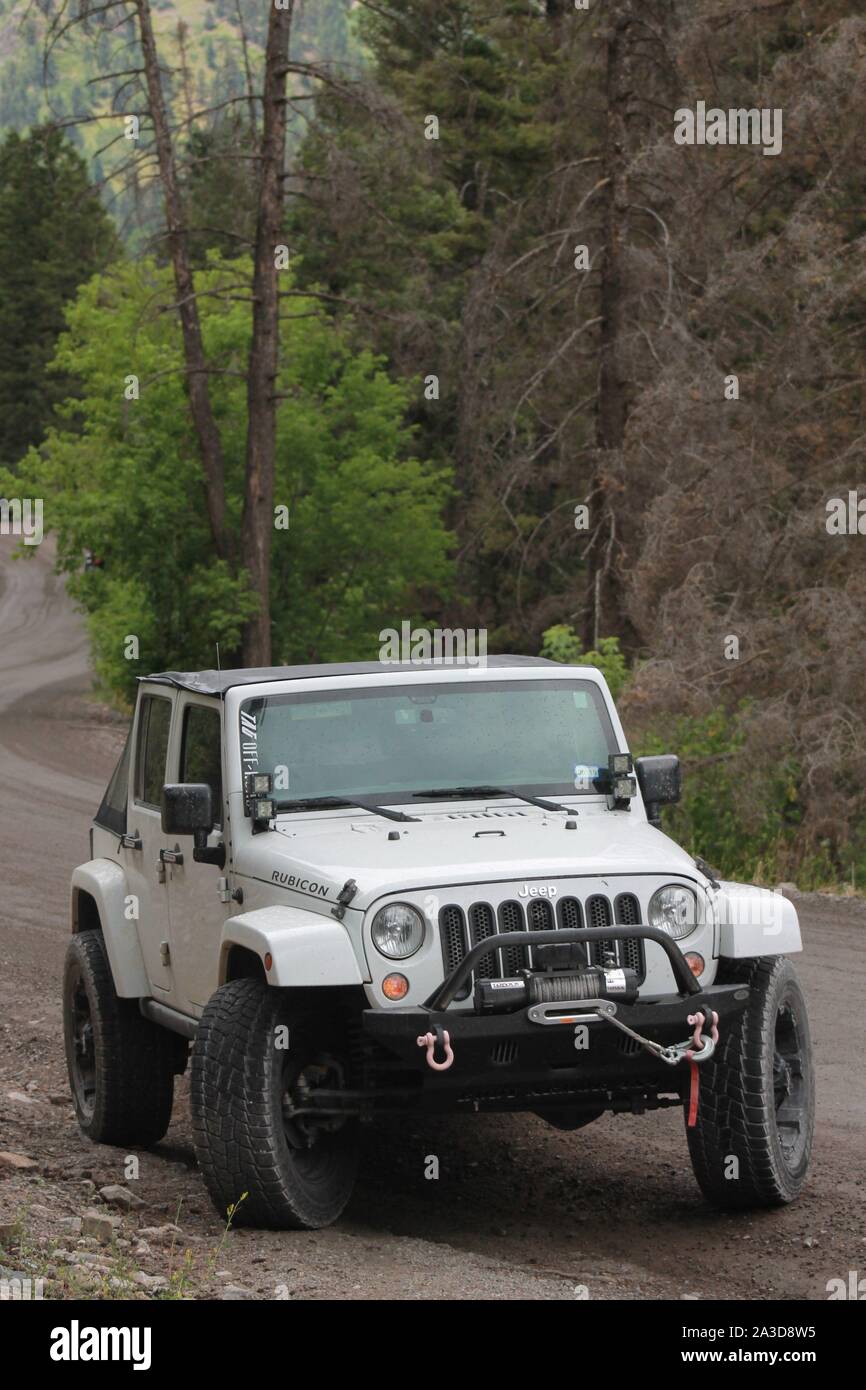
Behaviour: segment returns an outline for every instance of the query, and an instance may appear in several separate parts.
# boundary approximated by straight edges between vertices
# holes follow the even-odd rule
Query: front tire
[[[341,1089],[347,1077],[345,1021],[336,1013],[290,1003],[286,994],[269,987],[262,981],[248,978],[229,982],[214,993],[200,1020],[193,1053],[191,1073],[191,1108],[196,1151],[206,1188],[223,1219],[231,1208],[234,1223],[280,1228],[315,1229],[332,1224],[342,1213],[354,1189],[358,1156],[357,1121],[351,1117],[310,1114],[309,1096],[318,1087]]]
[[[178,1038],[141,1016],[137,1000],[120,998],[116,992],[101,932],[90,930],[73,935],[67,951],[63,981],[64,1035],[68,1075],[80,1129],[93,1141],[112,1145],[148,1147],[159,1141],[168,1129],[172,1111],[174,1074],[178,1067]]]
[[[714,1058],[701,1067],[697,1125],[686,1131],[694,1174],[705,1196],[717,1207],[727,1210],[774,1207],[792,1202],[800,1194],[809,1166],[814,1124],[815,1086],[810,1032],[804,997],[794,968],[785,957],[767,957],[731,963],[723,982],[749,985],[749,1002],[735,1025],[722,1037]]]

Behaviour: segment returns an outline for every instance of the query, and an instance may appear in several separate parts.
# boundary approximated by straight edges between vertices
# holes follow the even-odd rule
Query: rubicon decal
[[[323,897],[328,897],[328,889],[325,885],[284,872],[274,870],[272,874],[272,881],[279,883],[283,886]]]

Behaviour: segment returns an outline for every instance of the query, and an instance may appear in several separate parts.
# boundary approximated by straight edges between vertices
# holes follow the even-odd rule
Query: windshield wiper
[[[413,793],[413,798],[428,799],[462,798],[500,796],[510,796],[542,809],[562,812],[575,815],[579,813],[573,808],[519,792],[513,789],[486,785],[479,786],[459,786],[451,788],[436,788]]]
[[[275,811],[295,811],[354,807],[378,814],[387,819],[398,821],[418,821],[420,818],[389,809],[381,805],[367,801],[331,796],[323,796],[290,801],[276,802]]]

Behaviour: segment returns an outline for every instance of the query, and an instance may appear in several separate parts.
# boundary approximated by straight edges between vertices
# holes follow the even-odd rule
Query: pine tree
[[[23,137],[11,132],[0,147],[0,463],[14,465],[30,445],[41,441],[55,404],[70,394],[69,381],[47,374],[45,368],[53,353],[56,340],[64,325],[64,308],[82,282],[104,267],[118,251],[113,224],[91,186],[83,160],[58,131],[41,127]]]

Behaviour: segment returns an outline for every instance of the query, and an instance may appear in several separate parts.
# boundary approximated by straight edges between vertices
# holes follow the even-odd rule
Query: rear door
[[[182,853],[182,862],[168,866],[171,949],[173,961],[173,1004],[187,1011],[191,1004],[204,1006],[217,987],[221,926],[229,911],[237,911],[234,905],[220,901],[220,884],[229,869],[194,861],[192,837],[165,837],[164,847]],[[222,760],[222,708],[220,702],[182,693],[177,702],[177,782],[206,783],[211,786],[215,825],[207,843],[214,848],[223,843],[226,816]]]
[[[127,875],[131,900],[127,907],[131,917],[130,929],[137,927],[148,976],[155,996],[169,995],[172,984],[169,939],[168,892],[160,852],[164,841],[161,829],[161,792],[166,776],[174,701],[173,694],[143,692],[139,696],[133,732],[132,759],[126,834],[123,838],[119,854]]]

